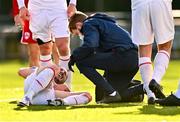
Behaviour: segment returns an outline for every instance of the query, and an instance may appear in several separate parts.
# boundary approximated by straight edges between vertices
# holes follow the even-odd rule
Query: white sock
[[[71,90],[71,86],[72,76],[73,73],[69,70],[68,65],[69,59],[70,61],[70,56],[69,55],[67,56],[61,56],[60,58],[59,65],[60,67],[64,67],[68,72],[68,77],[66,81],[65,82],[69,89]]]
[[[44,57],[44,55],[40,55],[40,65],[43,66],[49,66],[47,65],[52,64],[52,57],[50,53],[49,55],[45,55]]]
[[[176,92],[173,94],[178,98],[180,98],[180,82],[179,80],[178,88]]]
[[[115,96],[117,92],[115,91],[108,96]]]
[[[30,85],[27,92],[26,92],[24,96],[27,96],[31,101],[33,97],[48,86],[52,80],[52,79],[54,75],[54,71],[52,69],[48,68],[45,69],[38,74],[34,79]]]
[[[165,73],[168,66],[170,57],[168,52],[164,51],[165,50],[160,50],[157,54],[154,60],[154,70],[153,74],[152,79],[155,79],[160,85],[160,82]]]
[[[66,105],[76,105],[85,104],[89,102],[90,101],[88,97],[83,94],[79,94],[81,95],[75,95],[69,96],[63,99],[63,100],[65,104]]]
[[[151,60],[149,57],[140,57],[139,60],[139,68],[142,79],[144,83],[143,86],[145,91],[146,91],[148,98],[153,97],[155,98],[155,96],[153,92],[149,89],[149,82],[151,81],[152,77],[152,72],[153,70]]]

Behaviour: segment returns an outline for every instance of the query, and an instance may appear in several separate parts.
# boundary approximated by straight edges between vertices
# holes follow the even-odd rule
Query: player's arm
[[[63,91],[70,92],[70,90],[67,86],[66,84],[54,84],[54,89],[56,90]]]
[[[23,67],[25,68],[20,68],[18,72],[18,75],[24,78],[25,78],[33,72],[35,71],[35,67]]]
[[[18,4],[19,12],[19,16],[24,20],[29,20],[30,14],[29,16],[29,12],[25,5],[24,0],[17,0]]]
[[[17,0],[13,0],[13,13],[15,25],[16,26],[21,28],[23,26],[23,22],[21,18],[19,16],[19,10]]]
[[[77,0],[70,0],[70,1],[67,11],[68,17],[71,17],[76,11],[76,6]]]

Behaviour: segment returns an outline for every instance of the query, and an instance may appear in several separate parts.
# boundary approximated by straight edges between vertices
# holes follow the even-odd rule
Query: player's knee
[[[47,55],[51,53],[52,49],[52,43],[45,43],[47,44],[40,45],[41,56],[42,55]]]
[[[172,47],[172,43],[174,42],[171,41],[169,41],[163,44],[159,44],[158,46],[158,50],[163,50],[167,52],[169,52],[170,51]]]
[[[20,68],[18,72],[18,75],[24,78],[26,78],[25,73],[23,68]]]
[[[21,76],[22,74],[22,72],[20,68],[18,71],[18,75]]]
[[[61,55],[65,55],[69,54],[70,50],[69,46],[67,45],[62,45],[58,47],[59,51],[59,52]]]

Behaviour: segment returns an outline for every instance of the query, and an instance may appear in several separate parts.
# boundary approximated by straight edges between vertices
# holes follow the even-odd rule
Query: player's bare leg
[[[64,37],[60,38],[55,38],[56,41],[55,41],[59,51],[60,56],[59,65],[60,66],[66,68],[68,72],[68,78],[65,83],[68,85],[69,89],[71,89],[72,72],[69,70],[68,65],[69,60],[70,56],[70,42],[69,37]]]
[[[29,61],[29,65],[30,67],[35,66],[39,66],[39,61],[40,51],[39,47],[37,43],[32,43],[34,44],[27,44],[28,51]]]
[[[53,60],[56,65],[60,64],[59,63],[60,55],[58,49],[55,42],[54,44],[53,42],[52,52]]]

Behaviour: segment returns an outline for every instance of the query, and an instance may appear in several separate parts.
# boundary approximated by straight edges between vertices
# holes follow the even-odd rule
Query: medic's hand
[[[71,67],[74,66],[75,62],[75,60],[72,54],[70,57],[70,61],[68,62],[68,66],[70,71],[74,72],[73,68]]]

